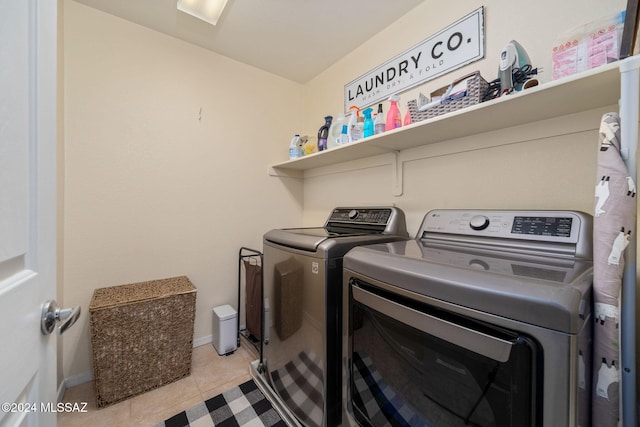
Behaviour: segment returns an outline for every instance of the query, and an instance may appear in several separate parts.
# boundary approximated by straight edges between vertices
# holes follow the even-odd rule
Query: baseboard
[[[86,372],[82,373],[71,376],[65,379],[63,383],[65,388],[68,389],[84,383],[89,382],[93,380],[93,374],[90,370]]]
[[[64,395],[65,392],[67,388],[65,385],[65,381],[63,379],[60,384],[58,388],[57,395],[57,402],[62,402]]]
[[[212,335],[208,335],[208,336],[201,337],[193,340],[193,347],[198,347],[207,344],[212,343],[213,339],[213,337]]]

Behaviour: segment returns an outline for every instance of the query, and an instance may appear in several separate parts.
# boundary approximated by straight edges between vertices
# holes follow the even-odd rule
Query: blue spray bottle
[[[363,133],[363,137],[365,138],[374,135],[374,123],[371,115],[373,110],[371,109],[373,108],[368,108],[362,111],[362,112],[365,118],[364,122]]]

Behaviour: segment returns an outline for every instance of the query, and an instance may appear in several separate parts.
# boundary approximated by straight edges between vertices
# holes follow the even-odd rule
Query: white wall
[[[268,177],[268,165],[288,156],[288,143],[304,111],[290,107],[302,104],[303,86],[68,0],[64,4],[64,117],[65,141],[63,292],[64,306],[82,305],[82,320],[64,336],[64,377],[83,376],[91,370],[87,306],[96,288],[187,274],[198,290],[195,339],[211,335],[211,307],[236,301],[238,249],[242,246],[261,248],[262,235],[269,228],[296,225],[302,220],[302,184],[298,181]]]
[[[351,164],[308,171],[304,183],[304,223],[311,224],[320,221],[329,209],[338,204],[380,203],[395,204],[405,211],[410,234],[415,234],[425,213],[433,208],[485,208],[574,209],[592,212],[597,135],[601,114],[618,108],[614,105],[607,109],[462,139],[444,142],[412,150],[402,155],[410,158],[404,169],[404,192],[400,197],[393,196],[390,165],[371,166],[365,169],[351,170]],[[427,94],[457,78],[478,69],[487,81],[497,78],[499,54],[507,42],[515,39],[527,50],[534,67],[544,68],[539,77],[542,82],[551,81],[551,50],[562,34],[577,26],[624,9],[627,3],[621,0],[604,2],[597,0],[541,1],[534,4],[515,1],[493,0],[454,2],[442,0],[431,0],[425,2],[325,71],[305,86],[308,110],[305,126],[309,130],[319,127],[323,116],[342,112],[344,85],[409,48],[481,6],[485,5],[485,58],[401,95],[401,110],[406,112],[406,102],[416,98],[419,91]]]

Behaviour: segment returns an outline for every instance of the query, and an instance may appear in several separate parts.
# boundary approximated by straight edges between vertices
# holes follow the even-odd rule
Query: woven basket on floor
[[[187,276],[95,289],[89,308],[91,338],[97,407],[101,408],[180,379],[190,374],[195,313],[196,289]]]
[[[441,115],[449,112],[458,110],[481,102],[486,92],[489,85],[481,76],[479,71],[477,71],[456,81],[461,81],[469,77],[467,84],[467,93],[464,97],[456,99],[452,101],[440,104],[424,111],[418,111],[417,100],[412,100],[408,102],[408,106],[411,118],[413,123],[417,122]]]

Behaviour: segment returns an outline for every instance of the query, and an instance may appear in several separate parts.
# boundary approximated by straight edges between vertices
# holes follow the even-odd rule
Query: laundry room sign
[[[350,106],[366,107],[386,99],[393,94],[402,92],[473,62],[484,58],[484,7],[481,7],[413,47],[345,85],[344,90],[344,107],[346,113]]]

